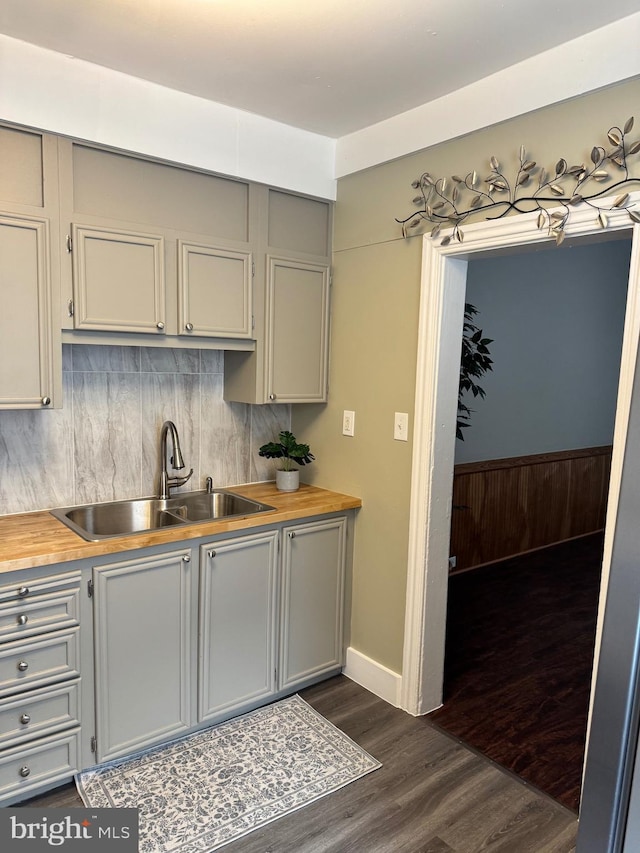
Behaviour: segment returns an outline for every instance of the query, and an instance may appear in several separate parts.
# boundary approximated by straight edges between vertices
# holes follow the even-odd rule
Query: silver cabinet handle
[[[43,406],[47,406],[51,404],[51,399],[49,396],[46,396],[42,397],[41,402]]]
[[[191,558],[191,556],[187,554],[182,556],[182,558],[184,562],[190,562]]]
[[[30,715],[27,713],[22,713],[19,719],[19,721],[22,725],[26,725],[30,723],[31,719]]]
[[[192,323],[188,322],[185,326],[186,330],[190,332],[193,331],[194,327]]]
[[[270,393],[272,394],[269,394],[269,400],[274,401],[276,400],[276,396],[274,393]]]
[[[28,616],[25,614],[21,614],[17,617],[17,621],[18,625],[26,625],[28,621]]]
[[[25,765],[20,768],[20,769],[19,773],[21,777],[25,778],[29,776],[31,771],[30,772],[30,768],[26,765]]]
[[[294,539],[296,535],[295,531],[291,531],[288,533],[288,537],[291,539]]]
[[[207,551],[207,556],[211,559],[213,559],[216,555],[216,551],[212,549]]]
[[[19,597],[25,597],[29,594],[30,590],[27,586],[23,586],[19,588],[18,587],[17,594]]]
[[[156,325],[157,329],[162,330],[163,330],[165,326],[164,322],[160,321],[156,323]]]
[[[19,661],[17,665],[17,669],[21,672],[25,672],[28,668],[29,665],[27,661],[22,660],[20,661]]]

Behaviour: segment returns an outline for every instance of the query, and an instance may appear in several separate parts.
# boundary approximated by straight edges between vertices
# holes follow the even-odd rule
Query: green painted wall
[[[440,176],[488,170],[489,157],[494,154],[510,173],[522,144],[530,157],[550,170],[561,156],[572,164],[587,161],[593,145],[606,145],[606,131],[613,125],[621,125],[636,111],[637,133],[640,137],[640,80],[636,80],[536,112],[404,158],[339,180],[335,220],[329,403],[325,405],[293,406],[292,423],[295,434],[310,445],[318,460],[303,471],[303,480],[362,497],[363,505],[356,524],[351,631],[351,646],[398,673],[402,671],[413,421],[421,259],[421,237],[404,241],[395,219],[411,213],[412,181],[424,171]],[[393,440],[393,420],[395,411],[409,412],[409,442]],[[343,409],[356,411],[354,438],[341,436]]]

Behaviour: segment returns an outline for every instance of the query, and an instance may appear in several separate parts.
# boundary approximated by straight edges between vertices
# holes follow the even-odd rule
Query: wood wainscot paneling
[[[452,524],[450,554],[456,557],[456,572],[517,555],[604,529],[612,450],[611,445],[605,446],[456,465],[454,471]]]

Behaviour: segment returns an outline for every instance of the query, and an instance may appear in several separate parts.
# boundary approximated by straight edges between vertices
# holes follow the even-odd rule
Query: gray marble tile
[[[26,512],[74,504],[73,438],[72,431],[71,374],[65,373],[63,377],[63,388],[65,408],[45,411],[0,411],[0,514]]]
[[[140,366],[140,348],[131,346],[123,346],[75,344],[72,347],[73,372],[102,372],[133,373],[139,372]]]
[[[280,431],[291,429],[291,405],[277,404],[272,405],[256,405],[250,406],[251,422],[251,464],[249,474],[250,482],[255,482],[275,479],[275,464],[273,460],[264,459],[258,455],[258,450],[263,444],[276,440]]]
[[[159,444],[162,421],[173,420],[178,428],[187,469],[194,467],[194,475],[184,490],[203,488],[206,476],[212,476],[216,486],[222,487],[251,481],[273,479],[274,464],[257,456],[258,447],[290,426],[290,406],[253,406],[223,401],[223,352],[206,350],[166,350],[147,348],[81,345],[63,345],[63,410],[0,413],[0,514],[38,510],[58,506],[119,499],[156,493],[159,474]]]
[[[201,366],[200,368],[202,373],[223,373],[224,369],[224,351],[218,350],[203,350],[200,350]]]
[[[141,372],[160,373],[170,374],[168,373],[198,374],[200,370],[200,351],[195,349],[140,347]]]
[[[123,499],[141,495],[141,456],[140,375],[130,373],[82,373],[73,374],[74,438],[74,452],[76,479],[76,503],[82,503]]]
[[[73,367],[72,358],[72,344],[62,344],[62,366],[63,372],[68,372],[72,371]]]
[[[199,434],[200,412],[200,375],[188,374],[141,373],[141,402],[142,482],[143,494],[154,494],[157,490],[160,471],[159,452],[162,423],[167,420],[173,421],[177,428],[186,468],[177,476],[184,476],[192,467],[195,473],[182,490],[200,489],[200,438]]]
[[[208,374],[201,377],[202,387],[202,401],[200,425],[201,439],[201,471],[203,477],[211,476],[215,487],[223,487],[249,482],[251,448],[250,443],[250,423],[249,406],[245,404],[224,402],[222,395],[223,378],[221,374]]]

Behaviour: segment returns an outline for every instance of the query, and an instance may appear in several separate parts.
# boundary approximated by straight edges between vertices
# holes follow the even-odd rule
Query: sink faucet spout
[[[158,496],[162,500],[170,498],[170,488],[184,485],[191,477],[193,473],[193,468],[185,477],[169,476],[167,462],[167,437],[171,435],[172,453],[170,460],[171,467],[175,471],[182,470],[185,466],[183,458],[177,429],[174,423],[169,420],[163,423],[161,431],[160,446],[160,478]]]

